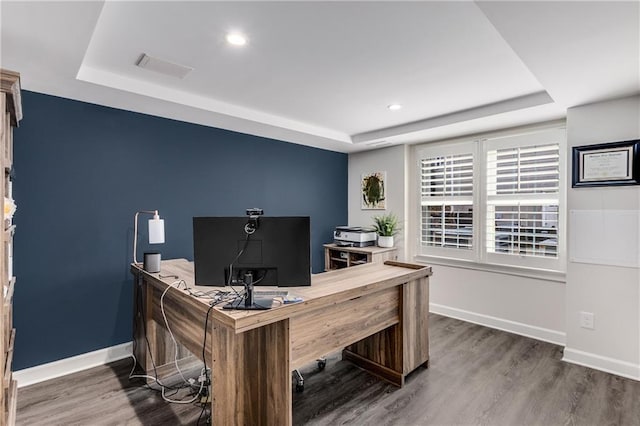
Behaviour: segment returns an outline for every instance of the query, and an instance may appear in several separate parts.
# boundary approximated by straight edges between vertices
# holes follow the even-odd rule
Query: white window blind
[[[501,253],[511,255],[557,258],[560,193],[560,147],[557,142],[540,145],[520,146],[486,150],[486,248],[488,253]]]
[[[566,175],[565,160],[565,128],[555,125],[525,128],[517,133],[510,131],[495,134],[483,139],[425,144],[415,149],[419,186],[418,255],[442,259],[445,263],[462,261],[502,266],[555,271],[563,271],[565,263],[564,223],[566,215],[564,204]]]
[[[431,247],[450,248],[470,250],[473,246],[473,205],[474,185],[473,181],[474,167],[474,153],[468,149],[464,152],[433,156],[426,152],[425,157],[420,159],[421,199],[421,234],[420,242],[423,247]]]

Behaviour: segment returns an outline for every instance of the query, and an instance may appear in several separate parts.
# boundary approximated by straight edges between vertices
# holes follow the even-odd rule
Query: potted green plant
[[[397,217],[393,213],[389,213],[373,217],[374,224],[373,226],[378,235],[378,246],[383,247],[394,247],[394,237],[400,230],[400,226]]]

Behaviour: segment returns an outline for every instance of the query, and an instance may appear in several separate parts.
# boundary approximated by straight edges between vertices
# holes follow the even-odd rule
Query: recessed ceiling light
[[[398,104],[391,104],[386,107],[390,110],[393,111],[394,111],[398,110],[402,108],[402,105]]]
[[[237,33],[228,33],[226,37],[227,42],[235,46],[242,46],[246,45],[247,41],[247,37],[245,35],[235,32]]]

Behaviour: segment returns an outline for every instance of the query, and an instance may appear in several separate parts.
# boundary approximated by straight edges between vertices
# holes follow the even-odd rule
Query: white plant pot
[[[378,236],[378,246],[381,247],[389,248],[394,246],[394,237],[392,236]]]

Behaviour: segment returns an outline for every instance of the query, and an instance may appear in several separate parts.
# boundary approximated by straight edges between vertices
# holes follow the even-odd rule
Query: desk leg
[[[412,371],[420,366],[428,369],[429,353],[428,322],[429,308],[429,278],[426,277],[406,283],[403,287],[403,317],[402,321],[403,333],[403,374],[408,374]]]
[[[235,334],[234,330],[214,321],[212,333],[212,376],[213,396],[212,407],[213,424],[230,425],[292,425],[292,400],[291,385],[289,321],[284,320],[241,333]]]
[[[347,347],[343,352],[343,357],[366,369],[384,379],[400,387],[404,385],[405,376],[420,366],[428,368],[429,354],[428,329],[429,297],[429,284],[428,277],[408,282],[400,287],[400,323],[375,334]]]
[[[157,342],[156,337],[157,333],[156,324],[152,318],[152,302],[153,298],[152,287],[147,284],[142,277],[136,276],[134,284],[134,338],[136,345],[134,355],[139,366],[148,374],[153,374],[153,366],[152,357],[157,360]]]

